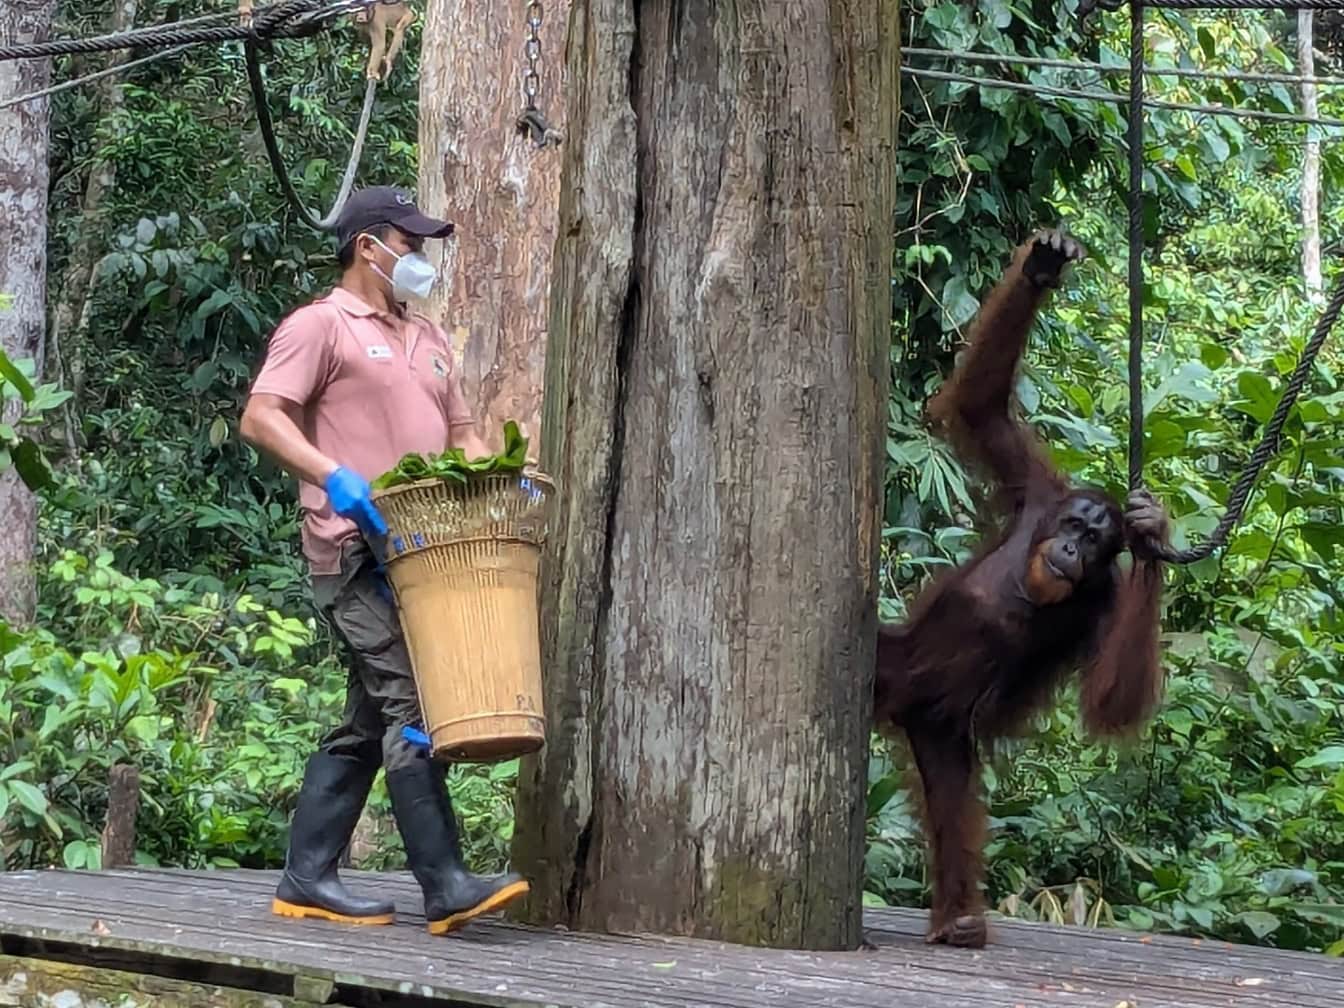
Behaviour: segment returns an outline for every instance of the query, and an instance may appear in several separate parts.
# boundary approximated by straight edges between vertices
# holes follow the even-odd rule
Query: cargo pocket
[[[342,575],[332,577],[332,583],[323,586],[330,601],[323,607],[329,620],[358,657],[381,655],[401,639],[400,621],[393,607],[379,594],[369,552],[362,544],[347,544],[342,557]]]
[[[332,622],[358,656],[380,656],[401,638],[401,629],[394,611],[377,593],[376,589],[367,577],[362,577],[349,584],[336,600],[331,610]]]

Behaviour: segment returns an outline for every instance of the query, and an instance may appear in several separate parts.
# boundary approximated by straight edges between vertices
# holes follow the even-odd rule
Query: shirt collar
[[[334,286],[326,298],[348,313],[357,316],[364,317],[374,315],[382,315],[386,313],[374,307],[352,292],[340,286]]]
[[[408,305],[402,305],[400,314],[394,315],[374,307],[352,292],[338,285],[333,287],[326,299],[350,314],[359,317],[388,317],[418,325],[426,324],[429,320],[419,312],[413,311]]]

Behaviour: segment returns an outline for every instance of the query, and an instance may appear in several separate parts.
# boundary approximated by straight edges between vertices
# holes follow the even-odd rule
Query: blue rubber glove
[[[372,535],[385,536],[388,530],[385,520],[371,499],[371,489],[367,481],[346,467],[338,467],[326,480],[325,488],[335,512],[343,517],[353,520],[366,536]]]
[[[402,736],[405,741],[419,748],[427,750],[431,747],[431,740],[424,732],[411,726],[404,726],[402,729]]]

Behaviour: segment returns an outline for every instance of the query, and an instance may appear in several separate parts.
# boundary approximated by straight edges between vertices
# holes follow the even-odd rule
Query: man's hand
[[[334,511],[343,517],[353,520],[365,535],[385,536],[388,530],[385,520],[371,499],[370,485],[359,475],[344,467],[338,467],[326,480],[325,487]]]

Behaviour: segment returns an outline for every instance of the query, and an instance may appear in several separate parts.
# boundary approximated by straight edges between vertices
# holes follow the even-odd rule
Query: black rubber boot
[[[418,758],[412,766],[388,773],[387,784],[397,825],[405,846],[409,867],[422,888],[428,929],[433,934],[443,934],[456,929],[482,914],[493,912],[527,893],[530,887],[517,873],[489,876],[474,875],[466,870],[463,861],[456,818],[447,789],[445,771],[428,758]]]
[[[319,751],[309,759],[292,824],[286,866],[273,901],[272,911],[280,916],[321,919],[358,924],[393,924],[396,906],[390,901],[357,896],[346,889],[337,875],[338,861],[350,839],[368,795],[378,764]]]

